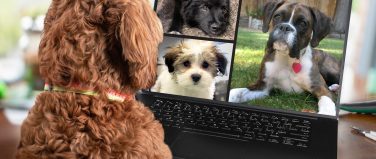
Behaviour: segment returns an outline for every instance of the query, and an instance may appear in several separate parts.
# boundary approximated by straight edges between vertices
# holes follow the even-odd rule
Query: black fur
[[[217,56],[217,64],[218,70],[221,74],[225,74],[226,73],[227,61],[227,60],[222,53],[219,53],[215,56]]]
[[[168,53],[170,54],[166,54],[164,57],[165,59],[165,63],[168,68],[169,72],[171,73],[175,71],[175,69],[173,65],[176,60],[178,56],[178,54],[174,53]]]
[[[230,5],[229,0],[164,0],[163,4],[164,3],[171,3],[176,5],[172,8],[160,8],[158,11],[158,15],[161,19],[163,23],[167,22],[170,24],[163,24],[164,28],[165,31],[171,32],[173,31],[181,33],[183,25],[186,24],[191,27],[195,27],[200,29],[207,34],[211,36],[217,36],[223,34],[226,30],[229,23],[230,9]],[[166,13],[173,11],[173,17],[172,21],[164,18],[166,17],[164,14],[172,15],[171,13]],[[166,6],[165,4],[161,6]]]

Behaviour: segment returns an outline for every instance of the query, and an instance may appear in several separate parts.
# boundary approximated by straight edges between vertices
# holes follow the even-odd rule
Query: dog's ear
[[[137,89],[143,89],[151,87],[155,83],[157,62],[158,46],[162,40],[163,36],[163,31],[161,23],[155,12],[151,8],[147,0],[133,0],[131,1],[127,1],[125,9],[123,14],[121,18],[120,30],[119,31],[119,36],[122,46],[122,53],[124,57],[128,64],[130,81],[132,86]]]
[[[269,25],[271,20],[274,13],[281,5],[285,3],[285,0],[274,0],[272,1],[268,1],[270,2],[266,3],[263,9],[263,24],[262,31],[265,33],[269,31]]]
[[[310,8],[311,13],[313,18],[313,32],[311,42],[311,46],[313,47],[317,47],[322,39],[326,37],[330,32],[331,28],[333,24],[330,18],[323,13],[317,9],[313,8]]]
[[[168,68],[168,71],[171,73],[175,71],[173,70],[175,70],[173,65],[176,60],[178,56],[178,54],[174,52],[169,52],[164,56],[165,60],[165,64]]]
[[[216,55],[217,61],[217,67],[219,72],[223,74],[227,73],[226,72],[227,64],[227,60],[225,56],[221,53],[217,53]]]

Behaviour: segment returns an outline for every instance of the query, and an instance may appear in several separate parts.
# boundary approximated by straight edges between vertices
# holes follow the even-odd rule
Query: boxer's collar
[[[74,85],[69,87],[70,88],[55,86],[53,86],[46,83],[44,87],[44,91],[66,92],[67,92],[79,94],[91,96],[97,96],[100,94],[90,89],[85,89],[85,88],[78,85]],[[108,89],[106,92],[107,98],[110,100],[120,102],[129,101],[134,99],[133,95],[129,94],[122,93],[111,89]]]

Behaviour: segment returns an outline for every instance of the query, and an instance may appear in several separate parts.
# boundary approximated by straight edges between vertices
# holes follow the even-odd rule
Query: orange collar
[[[66,92],[68,92],[80,94],[92,96],[97,96],[98,94],[98,93],[92,90],[87,90],[83,89],[78,85],[72,85],[70,89],[62,87],[54,86],[45,83],[44,90],[47,91]],[[121,102],[133,100],[134,98],[134,96],[130,94],[126,94],[118,92],[114,90],[109,89],[106,93],[107,97],[109,100]]]

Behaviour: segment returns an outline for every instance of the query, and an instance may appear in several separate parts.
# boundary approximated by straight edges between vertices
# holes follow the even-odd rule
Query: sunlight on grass
[[[231,84],[231,88],[243,88],[257,81],[261,62],[263,58],[265,46],[268,39],[268,34],[260,32],[252,32],[245,29],[240,28],[239,30],[233,68]],[[317,111],[317,100],[314,96],[309,93],[296,94],[286,93],[274,89],[269,97],[248,102],[248,104],[288,110],[293,110],[300,111],[304,110],[313,111]],[[329,53],[338,59],[342,58],[344,42],[342,40],[326,38],[320,44],[318,48],[325,51]]]

